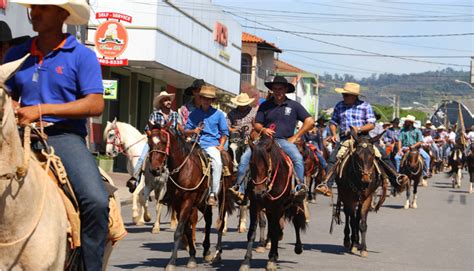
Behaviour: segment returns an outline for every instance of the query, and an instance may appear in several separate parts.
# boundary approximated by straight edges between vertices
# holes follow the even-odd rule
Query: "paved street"
[[[319,197],[316,204],[310,204],[311,212],[311,220],[308,231],[303,235],[304,251],[300,256],[293,253],[294,234],[292,226],[287,225],[284,237],[279,250],[280,257],[279,266],[281,270],[293,269],[298,270],[474,270],[474,237],[473,194],[467,194],[468,183],[465,176],[461,189],[452,189],[448,178],[443,174],[439,174],[430,179],[429,187],[419,189],[418,209],[403,210],[404,197],[388,198],[379,213],[369,213],[367,243],[370,257],[366,258],[348,253],[342,245],[344,225],[336,225],[333,235],[329,234],[331,211],[329,199]],[[165,267],[170,256],[173,234],[169,229],[169,216],[163,215],[162,233],[155,235],[151,234],[151,224],[141,227],[131,226],[131,205],[122,207],[129,234],[126,239],[120,242],[113,254],[109,266],[109,270],[154,270]],[[224,237],[223,261],[221,265],[213,266],[202,263],[202,247],[198,245],[198,270],[237,270],[244,255],[246,234],[236,233],[236,215],[231,218],[229,233]],[[255,270],[265,269],[267,253],[254,255],[252,266]],[[179,250],[178,270],[185,270],[188,252]],[[196,240],[202,240],[203,221],[200,221]],[[213,235],[210,241],[215,242],[217,235]]]

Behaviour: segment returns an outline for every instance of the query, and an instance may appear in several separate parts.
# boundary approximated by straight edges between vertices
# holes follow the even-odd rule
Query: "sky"
[[[474,1],[470,0],[367,0],[337,1],[325,0],[319,1],[297,0],[241,0],[237,1],[213,0],[212,2],[220,7],[240,22],[243,31],[256,35],[284,50],[279,58],[307,71],[319,74],[351,74],[357,78],[368,77],[372,74],[389,73],[400,74],[439,70],[450,67],[456,70],[470,71],[470,56],[474,56]],[[407,37],[405,36],[436,35],[429,37]],[[395,56],[397,57],[374,57],[374,55]],[[439,62],[441,63],[427,63],[419,61]],[[427,55],[431,58],[420,58]]]

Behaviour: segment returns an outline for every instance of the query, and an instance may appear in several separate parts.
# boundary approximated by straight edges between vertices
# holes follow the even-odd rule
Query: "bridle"
[[[365,176],[369,177],[373,175],[375,168],[375,163],[373,163],[371,167],[367,170],[365,170],[359,162],[355,161],[353,161],[357,159],[352,159],[352,162],[355,167],[353,167],[361,172],[361,177]],[[362,143],[356,147],[357,150],[357,147],[362,147],[364,150],[368,148],[373,148],[373,145],[369,143]],[[372,156],[373,155],[375,154],[371,152]],[[357,154],[357,151],[356,152]]]
[[[166,164],[167,160],[169,156],[170,144],[170,133],[164,129],[163,128],[159,129],[154,128],[156,129],[151,129],[151,132],[158,130],[160,134],[162,134],[161,133],[165,135],[167,140],[166,142],[166,146],[164,150],[159,149],[157,145],[161,142],[158,136],[152,136],[153,145],[151,147],[148,153],[148,155],[149,155],[155,152],[163,154],[165,157],[164,161],[163,159],[163,163],[160,167],[160,170],[164,168]],[[155,138],[159,139],[156,143],[153,139]]]
[[[127,152],[130,148],[139,143],[145,139],[146,139],[146,136],[141,137],[141,138],[127,147],[125,147],[125,143],[123,141],[119,130],[117,126],[115,124],[112,129],[108,132],[113,131],[115,135],[111,138],[107,137],[106,142],[106,144],[110,144],[115,148],[116,148],[118,153],[121,153],[125,155],[125,156],[129,156]]]

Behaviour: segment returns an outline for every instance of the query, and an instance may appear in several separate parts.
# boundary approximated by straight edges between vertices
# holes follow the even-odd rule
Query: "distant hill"
[[[382,96],[394,97],[392,95],[400,95],[400,107],[417,107],[412,103],[415,101],[430,106],[440,103],[443,100],[459,100],[467,98],[470,99],[474,98],[474,91],[464,84],[455,83],[454,80],[469,81],[470,76],[468,71],[457,71],[451,68],[447,68],[439,71],[431,71],[420,73],[414,73],[398,75],[392,74],[373,74],[372,76],[358,80],[351,75],[346,74],[342,75],[334,74],[335,75],[326,74],[320,77],[320,81],[326,86],[320,90],[320,108],[326,108],[333,107],[337,101],[341,101],[341,95],[334,92],[334,88],[343,86],[345,82],[358,82],[362,87],[362,93],[366,96],[365,100],[374,103],[387,105],[391,104],[390,100]]]

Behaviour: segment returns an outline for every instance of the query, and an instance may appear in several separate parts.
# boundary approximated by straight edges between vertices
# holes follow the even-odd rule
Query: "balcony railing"
[[[244,82],[251,83],[251,74],[241,74],[241,81]]]

